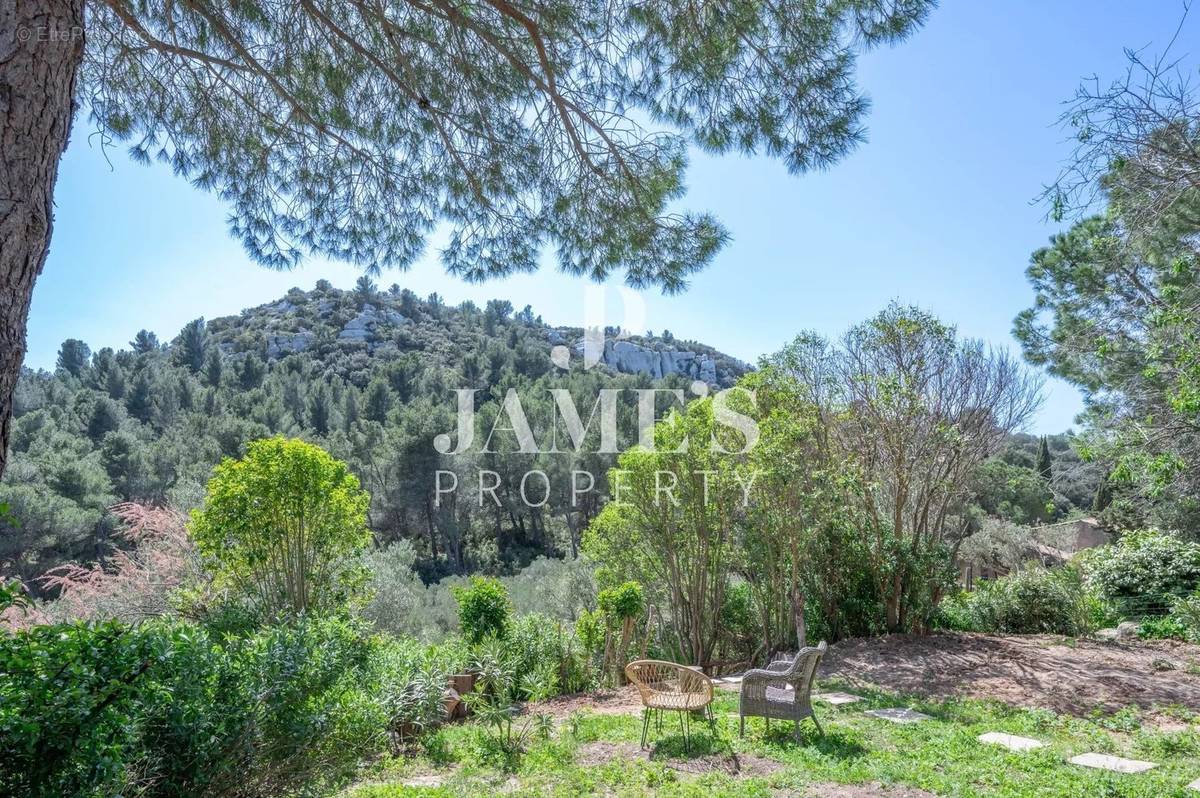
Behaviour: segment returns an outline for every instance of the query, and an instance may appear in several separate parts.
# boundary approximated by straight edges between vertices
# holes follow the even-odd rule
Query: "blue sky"
[[[780,163],[766,158],[693,156],[686,207],[712,211],[728,226],[734,239],[684,295],[644,294],[647,328],[703,341],[751,362],[806,328],[834,336],[896,299],[917,304],[958,327],[961,334],[1012,348],[1012,317],[1033,300],[1023,272],[1029,256],[1056,228],[1033,200],[1070,150],[1063,131],[1054,125],[1063,103],[1085,76],[1117,77],[1124,68],[1123,47],[1162,49],[1175,31],[1183,8],[1179,0],[1131,2],[990,2],[947,0],[917,35],[898,46],[869,53],[860,62],[860,82],[873,101],[867,144],[825,173],[791,177]],[[226,210],[216,198],[194,190],[163,167],[134,165],[119,150],[102,153],[81,118],[60,171],[53,242],[47,266],[36,287],[30,319],[28,365],[51,369],[63,338],[81,338],[94,348],[125,345],[142,326],[169,340],[191,318],[223,316],[277,298],[293,285],[308,289],[321,277],[348,288],[359,274],[353,267],[311,259],[293,272],[275,273],[253,265],[226,232]],[[583,284],[548,269],[479,286],[467,285],[442,273],[433,244],[427,256],[409,272],[384,274],[381,285],[397,282],[423,295],[435,290],[452,303],[498,297],[531,306],[552,324],[582,324]],[[1048,381],[1044,408],[1030,427],[1035,432],[1062,432],[1082,406],[1077,391],[1062,382]],[[1195,68],[1200,48],[1200,20],[1193,14],[1172,51]]]

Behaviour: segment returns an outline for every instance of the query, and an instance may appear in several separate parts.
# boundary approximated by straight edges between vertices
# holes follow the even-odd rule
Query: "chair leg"
[[[745,723],[745,716],[739,713],[739,737],[744,737]]]
[[[794,722],[794,739],[798,744],[801,740],[801,724],[802,720],[798,720]]]
[[[648,707],[643,709],[643,723],[641,739],[641,748],[644,749],[646,747],[650,718],[652,710]]]
[[[824,732],[822,727],[817,718],[815,711],[811,716],[811,717],[820,735],[824,737]]]

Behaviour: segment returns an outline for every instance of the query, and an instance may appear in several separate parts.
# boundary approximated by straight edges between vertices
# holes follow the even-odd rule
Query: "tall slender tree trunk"
[[[53,218],[53,194],[60,159],[66,147],[75,110],[75,85],[83,54],[84,0],[0,0],[0,476],[7,463],[15,390],[26,349],[26,327],[34,285],[47,257]]]

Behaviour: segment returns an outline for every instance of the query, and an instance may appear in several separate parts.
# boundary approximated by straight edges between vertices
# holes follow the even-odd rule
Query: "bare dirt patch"
[[[556,719],[563,719],[577,711],[586,710],[600,714],[620,714],[639,715],[642,710],[642,704],[638,693],[631,684],[616,689],[562,696],[526,705],[525,712],[547,714]]]
[[[784,765],[774,760],[746,753],[710,754],[687,758],[656,758],[651,751],[644,750],[630,743],[614,743],[598,741],[580,745],[576,753],[576,763],[585,766],[594,766],[617,760],[641,759],[647,761],[657,761],[681,773],[700,775],[713,772],[719,772],[736,777],[765,777],[782,769]]]
[[[846,785],[826,783],[807,786],[806,791],[800,794],[812,798],[937,798],[935,794],[914,788],[895,786],[886,787],[878,783],[855,785]]]
[[[1200,713],[1200,646],[1167,641],[1141,641],[1129,644],[1070,639],[1052,635],[1000,636],[965,634],[939,634],[924,636],[897,635],[843,641],[831,647],[821,665],[820,676],[932,699],[963,697],[995,699],[1021,707],[1041,707],[1082,717],[1097,711],[1112,712],[1133,704],[1166,722],[1154,709],[1177,704]]]

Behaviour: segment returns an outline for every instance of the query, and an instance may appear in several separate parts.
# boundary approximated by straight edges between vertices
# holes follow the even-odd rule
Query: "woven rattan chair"
[[[637,660],[625,666],[625,673],[630,682],[637,688],[643,704],[643,724],[641,747],[646,747],[651,712],[658,712],[658,725],[661,729],[661,711],[672,711],[680,713],[680,720],[686,746],[690,751],[690,717],[692,712],[705,711],[711,723],[711,703],[713,699],[713,683],[708,677],[698,670],[671,662],[652,660]]]
[[[795,736],[800,740],[800,722],[805,718],[811,717],[819,733],[823,732],[811,705],[811,691],[817,666],[826,649],[825,641],[816,646],[801,649],[793,659],[784,659],[774,662],[765,669],[750,670],[743,675],[740,690],[739,713],[739,734],[743,736],[746,716],[764,717],[768,725],[771,718],[796,721]]]

